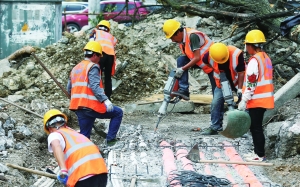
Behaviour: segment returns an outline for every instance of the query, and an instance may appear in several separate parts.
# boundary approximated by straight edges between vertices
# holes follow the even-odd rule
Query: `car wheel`
[[[80,31],[80,27],[76,24],[70,23],[71,24],[67,24],[67,27],[70,33],[72,33]]]

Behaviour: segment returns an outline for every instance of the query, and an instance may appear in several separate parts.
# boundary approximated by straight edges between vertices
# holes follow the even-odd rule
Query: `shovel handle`
[[[133,176],[131,180],[131,182],[130,187],[135,187],[135,185],[137,178],[136,176]]]
[[[265,166],[272,166],[273,164],[273,163],[257,162],[250,162],[234,161],[229,161],[213,160],[199,160],[198,163],[215,163],[228,164],[232,164],[247,165]]]

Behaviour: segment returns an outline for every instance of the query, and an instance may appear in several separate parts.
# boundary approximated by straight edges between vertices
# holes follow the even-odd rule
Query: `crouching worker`
[[[60,172],[58,173],[57,177],[58,181],[68,187],[105,187],[107,183],[107,167],[98,147],[93,143],[89,139],[83,135],[68,127],[67,126],[67,118],[65,114],[56,109],[52,109],[45,113],[43,123],[44,121],[44,130],[48,135],[48,148],[49,152],[53,152],[55,158],[60,168]]]
[[[99,61],[102,54],[102,47],[98,42],[94,41],[89,41],[84,48],[84,53],[85,59],[80,62],[72,69],[68,83],[67,88],[68,92],[71,96],[70,104],[69,109],[75,112],[76,116],[77,115],[80,128],[80,133],[90,138],[91,131],[94,124],[96,118],[105,119],[110,119],[109,127],[108,132],[106,137],[107,145],[112,147],[117,141],[116,136],[118,132],[122,119],[123,115],[123,111],[120,107],[114,106],[105,93],[103,87],[102,80],[100,74],[100,70]]]

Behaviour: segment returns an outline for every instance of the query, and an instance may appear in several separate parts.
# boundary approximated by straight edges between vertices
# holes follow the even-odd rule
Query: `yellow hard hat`
[[[249,43],[256,44],[261,43],[265,43],[266,41],[265,37],[262,31],[258,30],[252,30],[248,32],[245,38],[244,44]]]
[[[179,29],[181,25],[180,22],[177,21],[173,19],[170,19],[166,21],[165,22],[163,26],[163,31],[168,39],[172,37],[175,32]]]
[[[44,124],[44,130],[47,134],[51,134],[50,133],[47,127],[47,124],[50,119],[56,116],[60,116],[64,118],[66,124],[67,120],[67,116],[60,111],[56,109],[52,109],[48,111],[44,114],[43,122]]]
[[[210,58],[211,58],[216,62],[219,64],[223,64],[224,63],[228,60],[229,56],[229,52],[228,48],[225,44],[221,43],[215,43],[210,47],[209,52]]]
[[[102,57],[102,47],[98,42],[94,41],[89,41],[84,48],[84,50],[87,50],[95,52],[101,54]]]
[[[104,25],[102,26],[106,26],[110,31],[110,22],[106,20],[103,20],[99,22],[97,26]]]

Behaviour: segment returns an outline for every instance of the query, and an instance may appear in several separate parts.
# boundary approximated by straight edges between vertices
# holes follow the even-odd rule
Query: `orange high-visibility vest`
[[[229,68],[231,72],[231,77],[234,85],[237,86],[238,84],[238,73],[236,70],[236,68],[239,62],[238,63],[238,58],[242,51],[242,50],[239,49],[233,46],[227,46],[227,47],[229,51]],[[221,89],[220,72],[218,67],[218,63],[212,60],[209,55],[208,59],[209,63],[213,68],[214,69],[214,73],[213,75],[216,82],[216,86]],[[226,61],[225,63],[227,63]]]
[[[247,108],[256,108],[261,107],[259,108],[273,109],[274,107],[274,96],[273,75],[273,69],[271,60],[268,55],[264,52],[258,52],[253,56],[249,59],[249,63],[252,58],[254,58],[257,60],[258,64],[259,74],[256,87],[254,93],[254,94],[251,99],[247,103]],[[243,86],[243,94],[246,88],[246,75],[245,78]]]
[[[198,66],[203,69],[204,72],[208,74],[209,73],[213,70],[213,69],[204,63],[203,63],[202,59],[205,53],[209,51],[209,47],[213,44],[213,41],[205,34],[199,31],[189,28],[185,28],[186,30],[186,34],[184,50],[182,44],[179,44],[179,46],[183,54],[185,54],[189,59],[193,59],[194,57],[193,51],[192,50],[190,46],[190,34],[194,33],[195,34],[202,36],[205,40],[205,42],[203,46],[201,46],[200,51],[201,58],[200,59],[196,64]]]
[[[113,55],[115,57],[112,69],[111,75],[114,75],[115,73],[116,63],[116,59],[114,46],[116,45],[117,41],[117,40],[114,36],[107,32],[102,30],[96,30],[96,36],[95,41],[99,42],[102,47],[102,51],[109,55]]]
[[[94,175],[108,173],[106,165],[98,147],[93,143],[89,139],[83,135],[71,129],[67,128],[61,128],[57,131],[61,134],[65,140],[66,146],[64,150],[65,163],[67,168],[69,177],[67,183],[67,187],[74,187],[79,180],[84,177],[90,175]]]
[[[104,113],[106,112],[106,108],[105,104],[98,101],[89,85],[88,74],[88,73],[90,69],[95,63],[91,62],[88,60],[84,60],[78,64],[72,69],[70,77],[71,77],[71,82],[72,86],[71,91],[71,97],[69,109],[72,110],[76,110],[80,108],[80,107],[84,107],[89,108],[99,113]],[[100,80],[100,88],[103,88],[102,80]]]

